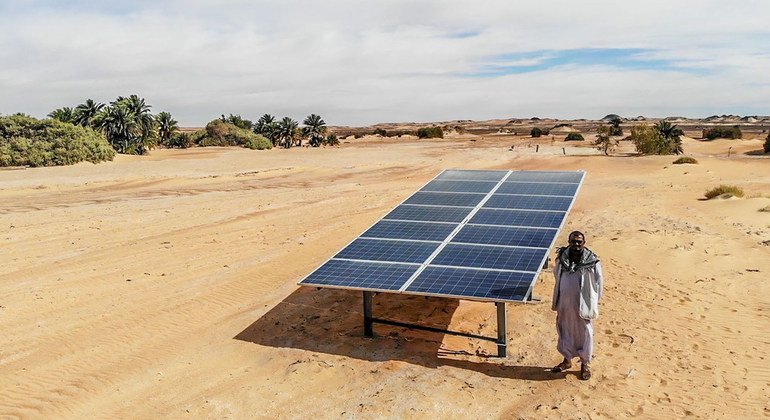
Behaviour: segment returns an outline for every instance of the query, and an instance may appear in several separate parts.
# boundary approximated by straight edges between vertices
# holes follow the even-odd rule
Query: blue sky
[[[25,112],[39,117],[60,106],[74,106],[89,98],[102,102],[134,93],[144,96],[155,112],[169,111],[184,125],[201,125],[225,112],[254,119],[265,113],[301,119],[313,112],[321,115],[329,124],[360,125],[381,122],[522,117],[600,118],[607,114],[659,116],[677,115],[704,117],[713,114],[770,114],[770,25],[770,2],[755,0],[726,4],[710,0],[648,1],[644,4],[598,0],[589,3],[562,0],[473,2],[460,0],[403,1],[305,0],[277,1],[70,1],[0,1],[0,93],[0,114]]]

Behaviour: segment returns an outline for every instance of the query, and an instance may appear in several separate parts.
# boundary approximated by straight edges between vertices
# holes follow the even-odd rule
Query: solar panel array
[[[530,297],[533,284],[570,209],[584,177],[583,171],[493,171],[447,170],[440,174],[299,283],[308,286],[331,287],[370,291],[381,291],[495,301],[523,301]]]

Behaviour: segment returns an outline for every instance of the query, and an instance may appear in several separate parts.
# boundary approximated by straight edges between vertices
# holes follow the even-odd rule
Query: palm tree
[[[286,148],[290,148],[297,134],[298,128],[298,122],[289,117],[285,117],[277,124],[277,138],[280,143]]]
[[[680,137],[684,132],[675,125],[673,125],[668,121],[662,120],[655,125],[655,129],[662,141],[662,148],[661,153],[669,154],[670,153],[679,154],[683,153],[682,142]]]
[[[116,151],[120,153],[127,153],[136,145],[139,135],[139,130],[133,115],[124,102],[117,102],[110,106],[104,107],[96,119],[97,128],[101,129]]]
[[[74,115],[72,107],[63,107],[50,112],[47,116],[62,122],[66,122],[71,123],[74,121]]]
[[[259,118],[257,122],[254,126],[254,133],[260,134],[269,139],[272,143],[275,148],[277,140],[277,125],[275,121],[275,117],[269,114],[265,114]]]
[[[91,99],[87,99],[84,103],[77,106],[74,111],[74,123],[86,127],[92,127],[92,122],[94,118],[105,105],[101,103],[97,103]]]
[[[167,144],[173,133],[178,130],[178,122],[172,118],[171,114],[167,112],[160,112],[155,116],[155,120],[157,125],[157,129],[159,140],[161,144]]]
[[[320,146],[323,141],[326,130],[326,123],[319,115],[311,114],[303,121],[304,126],[303,129],[303,133],[308,139],[310,145],[314,147]]]

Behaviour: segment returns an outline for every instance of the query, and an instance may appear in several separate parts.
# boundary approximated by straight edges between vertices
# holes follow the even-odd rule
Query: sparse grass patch
[[[673,164],[698,164],[698,162],[695,158],[689,157],[681,157],[674,161]]]
[[[707,200],[724,194],[728,194],[735,197],[744,197],[744,191],[740,188],[736,186],[728,185],[720,185],[708,191],[704,194]]]

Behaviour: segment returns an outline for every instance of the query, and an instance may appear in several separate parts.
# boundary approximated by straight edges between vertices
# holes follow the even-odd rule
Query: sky
[[[424,122],[460,119],[527,118],[599,119],[611,112],[626,117],[706,117],[714,114],[769,115],[770,105],[770,1],[654,0],[639,2],[552,0],[524,1],[397,0],[163,1],[0,1],[0,115],[21,112],[42,118],[55,108],[77,105],[90,98],[105,104],[122,95],[139,94],[156,112],[169,111],[182,126],[200,126],[222,114],[237,114],[254,121],[264,113],[300,120],[315,112],[331,125],[366,125],[384,122]]]

